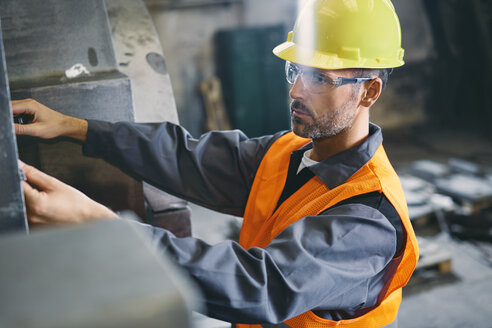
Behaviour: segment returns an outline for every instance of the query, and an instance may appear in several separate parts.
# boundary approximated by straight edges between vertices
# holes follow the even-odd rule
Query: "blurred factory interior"
[[[118,211],[131,210],[127,215],[174,231],[177,236],[195,235],[210,243],[237,237],[241,218],[220,214],[181,200],[134,179],[101,160],[82,157],[79,145],[62,140],[51,142],[12,135],[9,99],[32,98],[61,112],[82,118],[115,121],[158,122],[166,120],[180,123],[195,137],[208,130],[241,129],[251,138],[289,129],[289,101],[283,61],[272,55],[272,47],[284,41],[304,0],[14,0],[0,0],[0,13],[5,67],[1,73],[0,146],[8,151],[0,170],[3,187],[0,196],[0,255],[3,263],[0,272],[0,327],[227,327],[231,325],[190,312],[198,289],[149,246],[144,249],[135,246],[145,241],[128,225],[103,224],[31,232],[32,237],[25,236],[27,229],[17,166],[17,154],[24,161],[87,193],[90,197]],[[404,293],[398,319],[399,327],[492,327],[492,97],[492,2],[488,0],[392,0],[401,22],[405,66],[395,69],[383,94],[371,111],[371,121],[382,127],[386,152],[401,179],[420,247],[420,261]],[[85,283],[100,286],[100,293],[80,293]],[[68,281],[64,273],[82,269],[77,281]],[[69,299],[60,284],[81,297]],[[106,232],[115,236],[109,247],[104,246]],[[94,275],[94,267],[114,277]],[[91,237],[91,249],[81,246]],[[56,314],[50,304],[58,306]]]

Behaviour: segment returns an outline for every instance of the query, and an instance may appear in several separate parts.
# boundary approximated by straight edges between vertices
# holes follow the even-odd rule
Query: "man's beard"
[[[329,111],[320,117],[315,117],[312,111],[301,102],[297,100],[293,100],[291,104],[291,114],[292,116],[292,109],[298,108],[312,118],[313,123],[307,123],[301,118],[291,116],[291,122],[292,131],[298,136],[315,140],[327,138],[337,135],[343,131],[352,127],[356,114],[353,103],[357,100],[356,97],[352,97],[349,101],[339,107]]]

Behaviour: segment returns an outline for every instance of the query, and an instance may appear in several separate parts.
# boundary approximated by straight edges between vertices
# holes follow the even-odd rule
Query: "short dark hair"
[[[357,69],[353,69],[354,75],[353,73],[353,77],[361,78],[365,78],[378,77],[382,80],[382,89],[384,90],[388,82],[389,76],[392,73],[393,69],[391,68],[377,69],[359,68],[355,68]]]

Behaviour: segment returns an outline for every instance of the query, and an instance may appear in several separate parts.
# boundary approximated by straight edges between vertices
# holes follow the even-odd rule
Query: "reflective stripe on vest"
[[[417,263],[418,257],[417,242],[408,215],[408,211],[400,182],[387,157],[381,144],[372,159],[342,185],[330,190],[318,177],[314,177],[282,203],[279,207],[275,209],[286,181],[291,153],[310,142],[310,140],[298,137],[291,132],[283,136],[273,143],[263,159],[256,174],[248,200],[241,230],[239,243],[246,249],[253,247],[265,247],[289,225],[307,216],[317,215],[341,201],[358,195],[376,191],[383,193],[396,209],[402,221],[406,234],[405,252],[390,263],[395,268],[379,296],[377,305],[363,315],[352,319],[336,321],[327,320],[317,316],[311,311],[306,312],[284,322],[289,327],[321,328],[328,327],[344,327],[357,328],[380,327],[390,324],[395,320],[401,300],[401,289],[408,281]],[[236,324],[237,328],[261,328],[261,325]]]

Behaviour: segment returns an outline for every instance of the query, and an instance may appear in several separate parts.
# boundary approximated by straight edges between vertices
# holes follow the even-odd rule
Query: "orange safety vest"
[[[381,144],[372,159],[343,184],[330,190],[316,175],[274,210],[281,195],[287,176],[291,152],[307,144],[311,140],[299,137],[290,132],[281,137],[270,147],[262,161],[255,177],[246,207],[239,243],[246,249],[253,247],[264,248],[288,226],[304,217],[316,215],[344,200],[358,195],[376,191],[384,194],[395,208],[402,221],[406,238],[405,248],[402,254],[392,260],[393,274],[380,293],[377,305],[368,312],[356,318],[337,321],[324,319],[309,311],[283,322],[290,327],[316,328],[337,327],[364,328],[385,326],[395,321],[401,300],[401,289],[408,281],[415,268],[418,258],[418,248],[416,238],[408,216],[408,211],[403,192],[397,175],[390,163]],[[236,324],[237,328],[260,328],[261,325]]]

